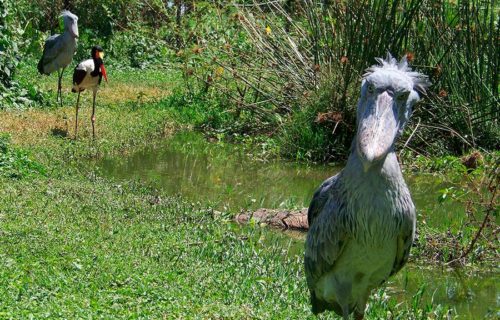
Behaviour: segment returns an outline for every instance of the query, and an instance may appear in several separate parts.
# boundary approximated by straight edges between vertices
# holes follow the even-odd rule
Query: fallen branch
[[[275,209],[268,209],[262,208],[255,211],[248,211],[240,213],[235,217],[235,221],[241,224],[252,223],[257,223],[271,226],[272,227],[285,230],[290,229],[303,231],[307,231],[309,227],[307,219],[307,207],[300,210],[290,210],[290,211]]]

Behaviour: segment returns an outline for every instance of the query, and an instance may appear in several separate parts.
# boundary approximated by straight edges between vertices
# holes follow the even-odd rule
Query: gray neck
[[[343,174],[346,180],[361,182],[363,181],[381,184],[389,184],[393,185],[398,184],[405,184],[397,158],[393,148],[389,152],[383,160],[373,163],[365,173],[362,162],[359,157],[353,142],[353,146],[351,149],[351,153],[348,159],[346,166],[343,171]]]

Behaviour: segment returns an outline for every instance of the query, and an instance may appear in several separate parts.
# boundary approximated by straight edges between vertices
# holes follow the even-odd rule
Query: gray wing
[[[338,175],[335,175],[324,181],[321,185],[315,192],[311,201],[310,205],[308,209],[308,225],[311,227],[316,217],[319,215],[328,199],[329,191],[334,183],[336,182]]]
[[[44,65],[49,63],[53,61],[63,49],[64,45],[63,37],[58,34],[57,34],[50,36],[45,42],[44,49],[42,57],[42,62]]]
[[[412,212],[403,223],[399,234],[397,238],[397,248],[396,255],[393,267],[391,271],[390,276],[396,274],[406,263],[408,259],[411,247],[413,242],[415,226],[414,225],[414,210]]]
[[[309,288],[313,290],[316,282],[321,276],[332,269],[347,241],[348,232],[345,226],[344,205],[344,196],[339,186],[340,175],[337,175],[326,180],[315,193],[310,205],[308,212],[309,229],[306,241],[306,246],[304,262],[305,264],[306,277]]]

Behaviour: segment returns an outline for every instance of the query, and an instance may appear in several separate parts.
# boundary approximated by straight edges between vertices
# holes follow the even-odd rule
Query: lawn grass
[[[280,246],[266,247],[259,243],[259,231],[255,229],[244,232],[235,231],[227,216],[215,215],[213,211],[184,203],[181,199],[165,195],[136,184],[117,185],[98,179],[67,178],[62,180],[45,179],[16,183],[3,190],[0,199],[2,223],[0,288],[2,299],[0,317],[54,317],[77,318],[84,317],[119,318],[126,317],[182,318],[253,317],[262,317],[307,314],[304,283],[293,281],[301,272],[297,257],[287,258]],[[277,304],[281,305],[280,311],[273,308]]]
[[[240,228],[233,223],[229,214],[216,212],[199,204],[190,204],[179,198],[133,182],[120,183],[104,180],[96,176],[73,173],[57,178],[37,176],[16,180],[0,178],[0,222],[2,226],[0,243],[0,318],[10,319],[31,318],[76,318],[229,319],[315,319],[309,311],[308,296],[303,271],[301,250],[291,250],[296,240],[270,239],[264,228]],[[420,305],[413,307],[410,301],[396,307],[397,300],[378,297],[373,300],[368,319],[379,319],[381,315],[397,314],[399,319],[409,319],[404,316],[423,314],[422,319],[436,311],[432,308],[424,311]]]
[[[176,81],[163,71],[147,71],[143,79],[137,75],[142,71],[128,71],[116,74],[115,93],[106,86],[100,93],[97,122],[98,138],[93,142],[89,135],[89,124],[82,123],[79,140],[72,140],[72,106],[0,112],[0,131],[11,135],[11,149],[20,151],[41,169],[18,175],[0,175],[0,319],[82,318],[221,319],[314,319],[309,309],[308,295],[302,265],[302,250],[292,250],[298,241],[268,232],[264,229],[236,226],[232,221],[232,213],[214,211],[206,204],[192,204],[179,197],[133,181],[120,182],[102,178],[87,159],[109,154],[121,155],[145,145],[154,143],[188,122],[186,118],[192,110],[180,110],[163,99],[148,98],[159,89],[167,98]],[[379,319],[389,317],[393,319],[446,319],[447,308],[421,302],[418,298],[400,303],[395,299],[384,297],[382,290],[370,302],[367,319]],[[147,88],[147,96],[137,100],[131,88],[140,87],[142,82]],[[331,314],[321,318],[333,319]]]

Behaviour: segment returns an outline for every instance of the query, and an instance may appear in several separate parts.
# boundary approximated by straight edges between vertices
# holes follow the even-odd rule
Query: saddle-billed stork
[[[106,70],[103,62],[104,52],[101,46],[93,46],[91,52],[91,59],[84,60],[75,67],[73,75],[73,85],[72,92],[78,93],[76,108],[75,127],[75,140],[77,136],[78,124],[78,117],[80,93],[86,89],[92,89],[93,93],[93,103],[91,120],[92,124],[92,135],[95,140],[95,105],[96,95],[103,76],[107,83],[108,80]]]

